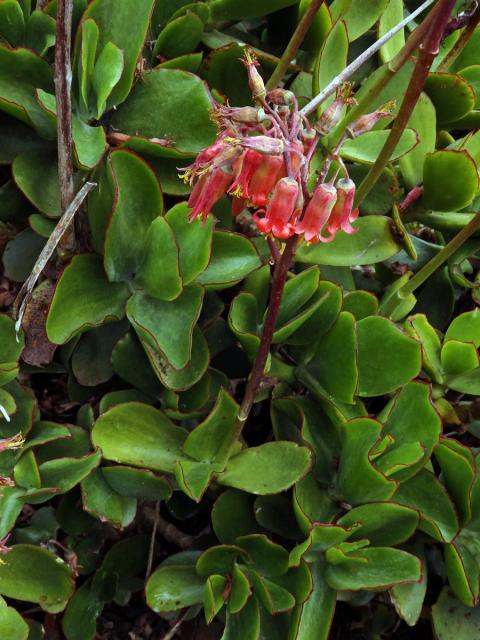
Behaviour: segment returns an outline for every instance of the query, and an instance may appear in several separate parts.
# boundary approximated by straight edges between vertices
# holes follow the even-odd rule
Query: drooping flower
[[[192,209],[189,214],[190,221],[201,215],[203,221],[205,221],[213,206],[226,192],[230,185],[233,179],[233,173],[231,167],[215,167],[208,173],[200,177],[190,195],[188,202],[188,206]]]
[[[283,140],[264,135],[259,135],[257,136],[244,137],[236,140],[230,140],[228,141],[235,145],[240,145],[246,148],[253,149],[261,153],[268,155],[278,155],[283,153],[285,149],[285,145]]]
[[[355,183],[349,178],[338,180],[336,184],[337,194],[337,198],[330,217],[327,231],[334,236],[340,229],[348,234],[356,233],[359,229],[354,229],[350,224],[355,221],[358,216],[358,208],[353,209],[355,193]]]
[[[302,218],[295,226],[295,232],[298,234],[303,234],[306,241],[314,243],[321,242],[330,242],[334,236],[329,237],[322,235],[322,231],[328,222],[333,208],[337,199],[337,193],[335,187],[329,183],[325,183],[319,185],[315,190]]]
[[[258,217],[259,211],[254,214],[254,220],[259,230],[265,233],[271,233],[276,237],[280,239],[287,239],[295,233],[295,219],[297,212],[297,201],[299,193],[299,187],[297,181],[289,177],[281,179],[277,182],[266,208],[264,217]]]
[[[252,177],[249,186],[249,197],[254,207],[263,207],[267,204],[268,197],[272,191],[279,177],[279,173],[283,166],[284,161],[282,156],[278,155],[273,155],[269,156],[264,156],[262,161]]]
[[[234,173],[235,177],[234,181],[230,187],[228,192],[237,197],[248,198],[249,196],[249,184],[253,176],[265,157],[260,153],[252,149],[247,149],[238,159],[234,168]]]
[[[326,135],[334,128],[339,121],[342,115],[345,106],[356,102],[352,96],[352,87],[350,83],[346,83],[337,89],[336,98],[324,111],[314,126],[320,135]]]

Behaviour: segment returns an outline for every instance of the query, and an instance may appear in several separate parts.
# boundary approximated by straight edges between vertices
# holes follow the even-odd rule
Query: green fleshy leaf
[[[99,55],[94,67],[92,78],[92,85],[97,98],[96,109],[96,118],[99,120],[106,108],[107,101],[113,90],[120,80],[124,69],[124,60],[123,49],[119,48],[112,42],[107,42]]]
[[[46,611],[50,613],[58,613],[64,609],[73,592],[73,581],[70,569],[60,558],[47,550],[36,546],[34,545],[13,545],[10,552],[3,557],[3,561],[0,567],[0,593],[8,597],[38,604]]]
[[[162,353],[170,365],[178,370],[184,368],[191,359],[192,351],[192,333],[201,310],[204,292],[202,287],[192,284],[183,290],[182,294],[175,300],[169,302],[153,298],[141,292],[134,293],[127,306],[127,315],[141,339],[153,350]],[[162,317],[162,324],[158,323],[158,317]]]
[[[93,427],[92,434],[92,441],[95,446],[101,448],[104,458],[123,464],[160,471],[174,472],[175,461],[183,459],[182,448],[187,432],[182,428],[174,425],[163,413],[148,405],[133,402],[115,406],[100,416]]]
[[[142,81],[135,86],[125,104],[116,111],[112,123],[119,130],[131,135],[140,135],[149,138],[166,138],[173,142],[175,149],[185,152],[196,152],[212,143],[215,137],[215,127],[210,118],[211,100],[204,85],[199,78],[187,72],[170,69],[157,69],[143,74]],[[188,112],[188,119],[184,116]]]
[[[471,86],[462,78],[458,75],[441,71],[440,73],[430,73],[425,85],[425,90],[434,104],[438,121],[443,124],[456,121],[467,115],[475,107],[475,94]]]
[[[291,442],[274,442],[246,449],[230,459],[224,472],[219,474],[217,478],[219,483],[259,495],[275,493],[285,490],[291,486],[308,472],[311,462],[310,451]],[[263,473],[266,468],[270,469],[268,475]]]
[[[460,603],[448,587],[444,587],[439,598],[432,608],[432,621],[436,636],[441,640],[469,640],[480,633],[480,609],[467,607]]]
[[[202,603],[203,601],[205,585],[205,579],[198,575],[193,566],[177,566],[170,564],[166,566],[161,566],[152,574],[147,583],[146,588],[146,597],[148,606],[152,608],[155,612],[167,612]]]
[[[124,528],[131,524],[135,518],[137,505],[136,499],[127,496],[123,496],[114,491],[104,477],[101,469],[98,469],[83,480],[81,487],[82,491],[83,506],[86,511],[103,522],[107,521],[119,528]]]
[[[416,510],[394,502],[377,502],[358,506],[351,510],[337,521],[339,525],[349,527],[356,523],[360,524],[350,536],[351,540],[368,538],[372,546],[393,546],[404,542],[414,534],[419,521],[419,515]]]
[[[364,164],[370,164],[374,163],[383,147],[390,132],[387,130],[380,130],[367,132],[355,139],[348,139],[342,146],[340,152],[340,156],[347,160]],[[392,162],[409,153],[418,144],[419,140],[418,136],[415,130],[411,129],[405,129],[390,159]]]
[[[241,280],[261,266],[261,262],[256,248],[248,238],[239,234],[221,231],[217,231],[213,233],[212,256],[207,269],[196,279],[200,284],[212,286],[230,286]]]
[[[479,188],[479,181],[476,163],[467,151],[447,150],[439,150],[426,156],[424,166],[424,192],[423,203],[427,208],[450,212],[464,208],[472,201]],[[440,184],[447,184],[449,189],[438,189]]]
[[[100,257],[92,254],[76,255],[63,272],[57,285],[50,307],[46,324],[46,329],[49,340],[56,344],[63,344],[75,336],[91,327],[98,326],[106,322],[121,319],[125,313],[125,304],[129,295],[127,287],[122,283],[109,283],[104,273]]]

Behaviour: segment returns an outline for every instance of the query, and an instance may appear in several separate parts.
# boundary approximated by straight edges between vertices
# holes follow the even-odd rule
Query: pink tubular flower
[[[234,144],[239,144],[246,148],[253,149],[261,153],[269,155],[278,155],[283,153],[285,146],[283,140],[264,135],[257,135],[259,136],[244,137],[234,141]]]
[[[299,234],[303,234],[306,241],[315,243],[319,242],[330,242],[334,236],[326,237],[322,235],[322,230],[327,223],[337,199],[337,193],[335,187],[331,184],[320,184],[315,191],[307,207],[304,215],[301,221],[296,224],[295,232]]]
[[[236,162],[234,169],[235,180],[227,191],[236,197],[249,198],[249,184],[252,177],[262,162],[264,157],[262,154],[252,149],[247,149]]]
[[[201,215],[203,221],[205,221],[213,206],[225,193],[232,182],[233,174],[229,167],[215,167],[209,173],[202,176],[196,184],[190,195],[188,202],[188,207],[193,208],[189,214],[190,221]]]
[[[263,218],[258,218],[258,212],[254,216],[254,220],[259,230],[265,233],[271,233],[276,237],[280,239],[287,239],[295,233],[294,225],[296,212],[296,205],[299,192],[299,187],[297,182],[291,178],[283,178],[277,182],[271,198],[268,204]]]
[[[386,118],[390,118],[394,116],[395,103],[394,101],[390,101],[379,107],[376,111],[362,116],[356,120],[349,126],[346,128],[351,138],[355,138],[371,130],[379,120]]]
[[[283,165],[283,157],[279,155],[274,155],[270,156],[264,156],[262,162],[252,176],[249,186],[249,197],[254,207],[263,207],[266,205],[268,198],[276,183],[281,169]]]
[[[353,211],[353,205],[355,194],[355,184],[350,178],[338,180],[336,184],[337,194],[337,199],[331,214],[327,231],[334,236],[340,229],[348,234],[356,233],[359,229],[355,229],[350,225],[358,216],[358,207]]]

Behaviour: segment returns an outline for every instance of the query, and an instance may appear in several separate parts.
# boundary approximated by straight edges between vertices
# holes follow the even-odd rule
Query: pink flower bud
[[[271,198],[268,204],[263,218],[258,218],[258,212],[254,216],[254,220],[259,230],[265,233],[271,233],[276,237],[280,239],[286,239],[295,233],[294,225],[296,212],[296,206],[299,190],[298,182],[291,178],[283,178],[277,182]]]
[[[283,140],[263,135],[246,137],[233,141],[234,144],[238,144],[246,148],[253,149],[261,153],[271,155],[281,155],[284,151],[284,144]]]
[[[264,157],[262,154],[252,149],[247,149],[237,161],[234,167],[234,173],[235,179],[228,191],[234,196],[238,197],[249,198],[249,184],[252,177],[262,162]]]
[[[302,220],[297,223],[295,229],[296,233],[303,234],[306,241],[316,243],[319,241],[326,242],[333,240],[333,236],[329,237],[322,236],[322,231],[329,219],[337,198],[336,188],[330,184],[322,184],[317,187],[308,205]]]
[[[282,169],[284,162],[283,157],[279,155],[277,156],[274,155],[270,156],[263,156],[263,161],[253,175],[249,185],[249,196],[252,203],[255,207],[265,206],[269,196],[275,185],[278,179],[280,170]]]
[[[259,64],[255,55],[251,49],[245,49],[245,57],[242,61],[247,69],[249,86],[254,100],[261,102],[265,100],[266,95],[266,91],[263,79],[256,68]]]
[[[281,105],[289,105],[293,103],[295,97],[292,91],[287,90],[279,88],[276,88],[268,93],[268,99],[272,104]]]
[[[352,89],[350,84],[346,83],[337,89],[336,99],[325,109],[320,118],[314,126],[320,135],[327,135],[336,125],[342,116],[343,108],[347,105],[354,103],[355,101],[352,95]]]
[[[358,216],[358,208],[353,211],[353,205],[355,194],[355,184],[350,178],[338,180],[336,184],[337,194],[337,199],[332,211],[327,231],[334,236],[340,229],[348,234],[353,234],[359,230],[352,228],[351,224]]]
[[[213,206],[225,193],[232,181],[233,177],[233,171],[228,167],[217,167],[201,177],[195,186],[188,201],[188,207],[193,208],[189,214],[190,221],[201,215],[204,223]]]
[[[220,105],[215,108],[213,114],[214,120],[230,120],[234,122],[250,124],[256,124],[263,119],[259,113],[261,111],[257,108],[248,106],[242,107],[232,107]]]
[[[371,130],[380,119],[393,117],[393,111],[395,107],[395,102],[393,101],[387,103],[374,112],[362,116],[353,122],[347,129],[348,132],[351,138],[355,138]]]

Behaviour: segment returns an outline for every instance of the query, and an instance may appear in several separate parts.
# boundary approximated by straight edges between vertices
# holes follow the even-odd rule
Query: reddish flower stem
[[[245,392],[244,398],[239,410],[238,417],[238,434],[240,434],[244,424],[249,415],[255,399],[256,394],[263,378],[275,328],[283,292],[288,273],[296,248],[298,240],[297,236],[293,236],[287,242],[283,253],[280,260],[275,266],[269,302],[262,335],[255,361]]]
[[[455,5],[455,0],[440,0],[436,8],[436,12],[424,41],[420,48],[419,56],[399,111],[383,148],[369,172],[358,188],[355,201],[355,207],[368,195],[376,183],[399,141],[401,136],[407,125],[413,110],[422,92],[432,64],[438,52],[445,28]]]
[[[415,186],[409,191],[403,200],[398,206],[399,213],[403,213],[415,202],[422,197],[424,189],[423,186]]]

